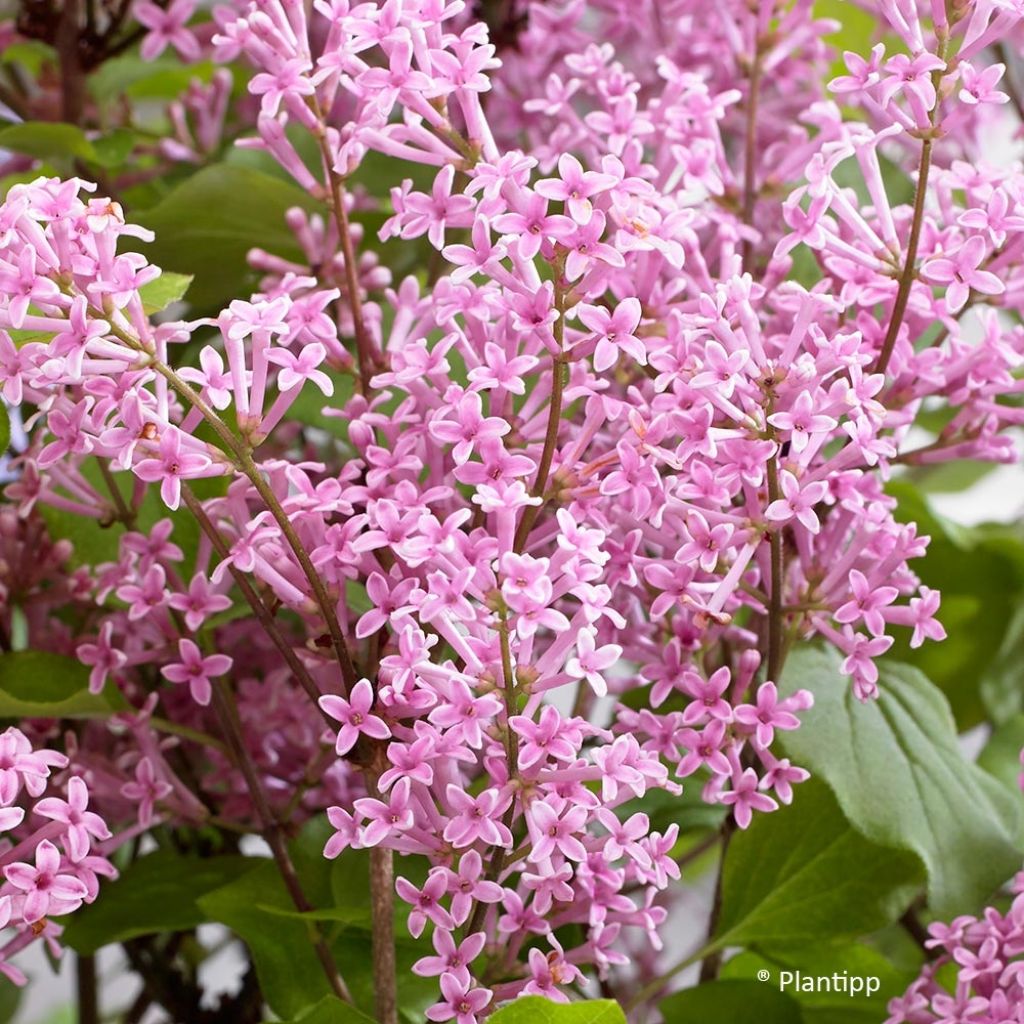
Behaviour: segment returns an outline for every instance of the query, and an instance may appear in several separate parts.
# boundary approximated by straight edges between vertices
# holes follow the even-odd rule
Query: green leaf
[[[282,1018],[297,1017],[312,1004],[331,993],[313,950],[306,923],[268,915],[260,906],[275,906],[284,909],[294,908],[274,864],[266,861],[233,881],[200,897],[196,903],[207,918],[229,926],[248,946],[267,1004]]]
[[[116,102],[126,97],[133,99],[176,99],[195,78],[208,83],[213,71],[213,65],[209,61],[183,66],[180,60],[168,53],[152,61],[145,61],[138,53],[130,52],[106,61],[88,77],[89,92],[100,103]]]
[[[779,990],[799,1004],[803,1024],[876,1024],[885,1019],[888,1000],[904,992],[917,974],[898,970],[879,952],[865,944],[838,946],[820,945],[743,953],[727,961],[722,970],[722,978],[756,979],[759,971],[768,971],[769,981],[761,982]],[[833,975],[878,979],[878,989],[869,996],[865,991],[853,994],[837,991],[807,991],[806,978],[827,978],[832,979]],[[800,974],[800,978],[781,976],[780,971]]]
[[[1024,710],[1024,696],[1020,682],[1020,667],[1024,660],[1024,602],[1022,602],[1011,618],[995,655],[984,670],[980,684],[981,696],[993,720],[997,723],[1004,723]]]
[[[0,456],[7,452],[10,442],[11,434],[9,413],[6,404],[0,399]]]
[[[112,686],[97,696],[88,692],[89,670],[73,658],[45,651],[25,650],[5,653],[0,659],[0,718],[36,717],[45,718],[67,718],[104,716],[125,705],[120,695]]]
[[[291,1024],[375,1024],[373,1019],[333,996],[326,996],[310,1010],[294,1020]]]
[[[126,128],[117,128],[111,132],[95,139],[92,143],[95,155],[94,160],[106,169],[119,169],[126,163],[135,145],[137,137],[136,133]]]
[[[358,1008],[371,1014],[374,1001],[368,909],[367,854],[350,851],[331,863],[322,856],[323,843],[332,830],[323,817],[307,824],[299,838],[290,845],[291,855],[308,900],[316,908],[311,915],[298,915],[274,863],[267,860],[230,883],[200,898],[199,905],[209,918],[227,925],[248,945],[267,1004],[283,1019],[298,1017],[331,993],[309,938],[313,917],[332,917],[321,928]],[[422,978],[412,973],[412,963],[430,951],[429,941],[399,938],[396,943],[399,1001],[404,1021],[415,1024],[422,1021],[425,1009],[436,1000],[436,979]],[[421,861],[410,858],[411,873],[403,861],[401,873],[416,880]]]
[[[96,160],[96,151],[81,129],[68,123],[52,122],[23,122],[0,130],[0,149],[7,149],[35,157],[47,159],[77,159]]]
[[[22,989],[6,981],[0,987],[0,1023],[9,1024],[15,1020],[21,999]]]
[[[622,1008],[614,1000],[597,1000],[565,1004],[553,1002],[542,997],[528,996],[516,1000],[498,1011],[488,1018],[491,1024],[625,1024],[626,1019]]]
[[[921,867],[914,855],[875,844],[856,831],[846,819],[826,785],[814,779],[800,786],[792,805],[769,814],[758,814],[749,828],[732,837],[725,860],[722,887],[722,909],[713,947],[776,943],[805,944],[820,940],[862,935],[895,919],[905,908],[921,878]]]
[[[1020,754],[1024,746],[1024,714],[1017,714],[994,731],[978,758],[978,765],[1005,784],[1009,791],[1016,795],[1020,793],[1018,778],[1022,770]]]
[[[102,898],[83,908],[71,918],[65,928],[63,941],[81,954],[91,954],[104,946],[148,934],[192,929],[209,920],[198,904],[200,897],[224,885],[254,865],[254,859],[238,855],[228,855],[204,858],[180,855],[170,850],[160,850],[134,862],[114,881],[104,885]]]
[[[780,992],[771,981],[765,982],[742,979],[723,979],[684,990],[669,997],[660,1004],[664,1024],[708,1024],[719,1021],[730,1024],[803,1024],[799,1005],[787,995]]]
[[[850,823],[868,839],[917,854],[927,867],[931,911],[944,918],[975,909],[1020,865],[1020,852],[1015,841],[1020,821],[1020,801],[1009,798],[997,781],[962,756],[951,712],[942,694],[914,667],[889,664],[882,667],[879,699],[863,704],[855,699],[848,679],[840,673],[837,653],[806,646],[791,654],[779,688],[786,696],[802,686],[814,693],[815,706],[803,714],[801,728],[781,737],[786,754],[829,783]]]
[[[191,275],[168,272],[162,272],[158,278],[144,285],[139,291],[145,313],[151,316],[165,309],[173,303],[183,299],[193,280]]]
[[[303,191],[283,181],[250,168],[222,163],[207,167],[190,176],[155,206],[139,213],[137,220],[156,233],[156,240],[144,248],[152,263],[195,277],[189,296],[193,306],[203,309],[220,306],[228,300],[252,292],[258,276],[247,267],[246,256],[252,247],[259,247],[286,258],[299,260],[303,258],[296,239],[284,221],[286,211],[293,206],[315,209],[319,205]]]
[[[896,629],[896,641],[888,658],[916,666],[947,696],[960,730],[971,728],[988,718],[986,702],[999,701],[1003,714],[1021,710],[1022,691],[1016,673],[1012,673],[1004,688],[989,680],[1014,619],[1024,599],[1024,539],[1010,527],[990,524],[967,529],[937,514],[920,491],[905,479],[888,484],[887,490],[898,499],[897,518],[903,522],[914,522],[931,539],[925,557],[914,562],[914,569],[923,583],[943,594],[939,617],[949,636],[943,643],[927,642],[915,650],[909,647],[910,630]]]
[[[865,56],[869,53],[879,24],[876,17],[847,0],[814,0],[813,11],[815,18],[827,18],[838,22],[839,26],[836,31],[824,37],[825,41],[837,49],[831,70],[831,77],[848,74],[842,55],[843,51],[850,51]]]
[[[39,40],[25,38],[5,47],[0,55],[0,63],[5,65],[17,63],[26,69],[33,79],[37,78],[44,64],[55,64],[58,60],[56,52],[51,46]]]

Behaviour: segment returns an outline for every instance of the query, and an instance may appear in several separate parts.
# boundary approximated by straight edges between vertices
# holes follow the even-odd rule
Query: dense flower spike
[[[86,626],[54,644],[90,667],[90,690],[121,695],[114,752],[80,739],[80,764],[93,767],[115,815],[199,825],[214,820],[272,834],[273,816],[327,813],[334,831],[324,855],[371,849],[375,865],[397,852],[424,868],[396,878],[412,937],[428,933],[434,952],[412,968],[439,986],[427,1019],[471,1024],[522,993],[562,998],[590,972],[603,980],[641,940],[658,951],[669,882],[679,876],[676,825],[660,833],[633,800],[686,785],[739,828],[789,802],[808,772],[778,755],[778,733],[799,728],[812,694],[788,687],[782,671],[789,644],[817,640],[838,649],[858,699],[877,695],[878,661],[898,636],[940,641],[939,598],[912,571],[928,544],[883,487],[897,468],[957,459],[1011,460],[1024,332],[1001,322],[997,309],[1022,310],[1023,194],[1013,173],[968,167],[971,143],[1006,98],[984,48],[1018,25],[1018,5],[970,3],[930,24],[913,3],[880,3],[892,33],[869,54],[848,54],[828,96],[792,86],[826,76],[828,23],[814,17],[809,0],[720,3],[712,20],[694,3],[517,4],[519,45],[500,49],[461,0],[366,3],[255,0],[217,8],[209,42],[187,27],[193,4],[135,4],[147,57],[165,50],[248,62],[254,132],[240,141],[271,156],[325,211],[290,210],[297,262],[254,249],[261,291],[194,322],[148,316],[144,291],[162,276],[140,253],[151,236],[85,180],[42,178],[12,186],[0,210],[0,378],[5,399],[34,409],[4,542],[25,551],[42,508],[122,525],[117,556],[81,571],[73,589]],[[77,776],[36,810],[50,822],[6,870],[13,918],[26,927],[92,896],[75,867],[106,834]],[[220,144],[232,78],[224,71],[177,102],[164,158],[199,163]],[[378,240],[397,239],[430,270],[394,282],[358,217],[373,203],[354,183],[372,159],[394,176]],[[970,964],[991,998],[999,956],[978,927],[955,938]],[[912,168],[914,206],[891,203],[881,161]],[[336,434],[303,429],[296,411],[311,401],[341,427]],[[951,415],[925,443],[914,425],[935,405]],[[668,40],[652,62],[649,38]]]

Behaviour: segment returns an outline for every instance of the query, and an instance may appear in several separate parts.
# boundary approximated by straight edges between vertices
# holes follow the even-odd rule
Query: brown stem
[[[82,120],[86,91],[84,85],[84,76],[79,54],[80,24],[80,0],[64,0],[61,16],[54,39],[54,44],[59,60],[61,87],[62,119],[72,124],[79,124]]]
[[[564,353],[564,313],[565,291],[561,283],[561,266],[556,266],[558,278],[555,288],[555,306],[558,316],[553,331],[558,350],[552,360],[552,384],[545,438],[537,473],[531,488],[531,495],[543,501],[556,446],[561,422],[565,377],[569,373]],[[513,546],[515,552],[521,553],[541,507],[539,504],[526,507],[515,536]]]
[[[260,624],[279,652],[294,675],[327,722],[334,727],[333,720],[319,708],[319,699],[321,692],[312,677],[282,633],[267,606],[244,574],[228,561],[228,568],[235,582]],[[186,505],[222,560],[230,559],[230,552],[224,539],[189,486],[182,484],[182,496]]]
[[[370,886],[372,937],[372,953],[376,1016],[379,1024],[398,1024],[397,994],[397,970],[394,937],[394,885],[393,850],[377,846],[370,849]]]
[[[911,226],[906,255],[888,328],[877,360],[871,372],[876,374],[885,372],[892,356],[896,342],[906,311],[912,286],[916,276],[916,258],[923,224],[928,182],[932,159],[933,140],[930,134],[922,138],[922,148],[916,185]],[[949,39],[944,35],[938,39],[936,55],[944,61]],[[938,119],[940,103],[938,97],[929,116],[931,131],[934,132]],[[932,73],[932,81],[937,96],[945,68],[940,68]]]
[[[346,192],[342,178],[333,167],[333,159],[325,132],[320,132],[318,139],[331,196],[331,206],[342,249],[347,300],[352,314],[358,359],[359,378],[362,395],[370,395],[371,389],[370,381],[377,366],[375,348],[365,321],[358,277],[357,257],[345,202]],[[314,103],[314,111],[323,122],[318,108]]]
[[[923,219],[932,154],[932,139],[924,139],[922,145],[918,177],[916,185],[912,220],[905,261],[887,331],[876,362],[871,372],[875,374],[884,373],[891,359],[908,304],[912,286],[916,276],[916,257],[923,224]]]
[[[931,937],[926,926],[922,922],[915,907],[911,905],[899,920],[899,923],[920,947],[926,957],[930,960],[936,959],[938,955],[938,950],[926,944]]]
[[[99,999],[95,956],[80,954],[76,957],[76,984],[77,996],[78,1024],[100,1024]]]
[[[731,838],[736,828],[734,817],[730,814],[724,821],[720,830],[721,840],[721,847],[718,872],[708,927],[708,942],[712,942],[721,915],[725,861]],[[701,962],[699,981],[702,983],[716,979],[722,966],[723,950],[716,949],[707,954]]]
[[[518,738],[509,721],[516,714],[515,700],[516,696],[515,677],[512,663],[509,626],[503,615],[499,628],[503,681],[503,693],[506,715],[506,756],[508,777],[510,781],[518,775]],[[492,882],[497,881],[506,863],[506,848],[498,846],[492,854],[485,879]],[[475,905],[468,925],[464,934],[469,935],[480,930],[486,905],[479,901]],[[509,830],[514,820],[516,806],[515,793],[503,817],[503,825]]]
[[[350,691],[359,680],[338,620],[336,609],[332,605],[324,583],[312,562],[288,516],[249,453],[245,451],[242,455],[242,469],[266,504],[313,589],[314,597],[329,632],[333,649],[341,670],[345,692]]]
[[[283,832],[269,805],[255,766],[246,748],[238,713],[229,683],[221,683],[213,687],[213,703],[233,757],[244,778],[265,838],[291,900],[300,913],[307,913],[313,909],[305,895],[290,855]],[[312,920],[308,923],[310,938],[323,971],[334,994],[344,1002],[352,1004],[352,998],[317,923]]]
[[[783,596],[783,572],[782,527],[772,531],[769,538],[770,550],[770,584],[768,618],[768,630],[766,678],[776,683],[782,666]],[[780,499],[778,456],[774,455],[768,460],[766,472],[769,504]]]
[[[101,475],[113,502],[116,516],[127,529],[134,530],[136,525],[136,513],[126,502],[115,477],[110,468],[108,458],[97,457],[96,461]]]

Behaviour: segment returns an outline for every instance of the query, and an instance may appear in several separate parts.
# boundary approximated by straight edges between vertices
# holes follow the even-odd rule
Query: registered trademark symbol
[[[757,972],[757,977],[759,981],[765,982],[770,979],[770,973],[767,969],[762,969]]]

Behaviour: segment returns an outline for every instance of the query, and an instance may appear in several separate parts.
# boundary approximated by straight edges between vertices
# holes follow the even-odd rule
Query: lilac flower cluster
[[[1023,197],[1012,174],[968,166],[972,139],[1002,102],[997,71],[969,62],[1021,20],[1014,4],[931,5],[931,25],[910,2],[879,5],[908,53],[851,55],[831,91],[865,115],[848,119],[833,100],[789,87],[824,74],[826,24],[804,3],[723,4],[703,34],[663,29],[664,51],[650,61],[652,8],[611,2],[589,23],[581,2],[529,7],[519,52],[501,54],[459,0],[252,2],[215,10],[214,56],[249,60],[259,111],[250,147],[264,150],[331,214],[288,213],[305,265],[255,250],[261,291],[206,320],[153,322],[144,295],[161,273],[136,250],[150,237],[85,181],[44,179],[12,187],[0,210],[0,379],[6,399],[35,407],[33,440],[9,493],[28,522],[36,505],[125,526],[117,559],[84,574],[91,628],[77,649],[97,694],[112,680],[130,703],[115,752],[82,750],[113,803],[131,801],[144,828],[158,816],[199,824],[212,817],[267,826],[245,764],[251,758],[268,807],[330,816],[329,858],[353,847],[426,859],[426,881],[396,880],[414,937],[431,925],[434,951],[413,969],[438,981],[441,996],[428,1018],[471,1024],[500,1002],[527,993],[561,999],[586,969],[626,963],[631,933],[658,950],[679,828],[658,831],[629,802],[696,776],[704,802],[728,809],[738,827],[790,800],[807,773],[774,750],[777,732],[796,729],[812,695],[778,693],[788,647],[815,638],[837,647],[857,698],[877,695],[878,660],[905,629],[913,646],[943,638],[938,596],[909,567],[928,544],[883,489],[894,468],[953,459],[1010,460],[1024,332],[1003,326],[996,309],[1022,306]],[[352,178],[371,152],[396,171],[380,239],[420,248],[433,270],[394,283],[355,219],[365,203]],[[194,163],[220,139],[228,76],[182,99],[164,156]],[[190,59],[201,46],[186,26],[193,5],[179,0],[166,9],[140,4],[148,56],[169,44]],[[298,435],[289,418],[314,389],[347,435],[343,443]],[[151,489],[172,514],[184,505],[202,534],[189,560],[173,516],[142,533],[137,514]],[[914,206],[891,203],[881,167],[892,160],[917,166]],[[235,690],[243,755],[207,741]],[[936,439],[912,448],[919,413],[937,403],[954,411]],[[241,597],[266,633],[262,641],[230,615]],[[793,269],[796,250],[814,259],[815,279],[802,284]],[[969,342],[958,318],[973,309],[985,329]],[[315,171],[294,140],[305,132],[319,153]],[[701,15],[669,3],[676,30]],[[554,933],[569,924],[579,940],[567,950]]]
[[[90,792],[80,775],[69,775],[61,788],[66,796],[53,795],[54,772],[68,768],[68,757],[56,751],[35,746],[22,731],[12,726],[0,735],[0,871],[4,879],[0,889],[0,929],[4,929],[0,952],[0,972],[16,984],[25,984],[25,975],[9,960],[40,937],[58,957],[61,926],[52,919],[69,915],[85,903],[92,903],[98,895],[100,879],[115,877],[117,872],[105,855],[112,834],[101,817],[88,809]]]

